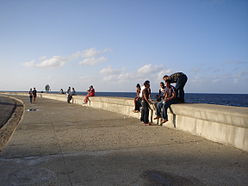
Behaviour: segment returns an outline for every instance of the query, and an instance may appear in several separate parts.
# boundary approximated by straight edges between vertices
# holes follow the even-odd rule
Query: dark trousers
[[[141,99],[136,97],[134,100],[135,108],[134,110],[139,111],[140,111],[141,103]]]
[[[187,77],[186,75],[181,75],[178,79],[176,83],[175,89],[176,89],[177,96],[178,102],[182,102],[186,101],[184,99],[184,87],[186,83],[188,78]]]
[[[32,102],[32,96],[29,96],[30,102],[31,104]]]
[[[67,101],[69,104],[72,98],[72,95],[68,95],[67,97]]]
[[[140,120],[144,122],[145,123],[149,123],[149,118],[148,120],[149,116],[149,104],[145,101],[142,100],[142,103],[141,116]]]
[[[171,99],[173,100],[170,100],[164,103],[163,105],[162,114],[162,118],[166,120],[168,120],[168,117],[167,110],[172,103],[173,105],[176,101],[176,99]]]

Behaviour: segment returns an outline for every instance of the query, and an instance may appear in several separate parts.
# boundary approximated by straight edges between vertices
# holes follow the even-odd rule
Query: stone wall
[[[194,135],[201,136],[212,141],[228,145],[230,145],[248,152],[248,108],[240,107],[226,106],[207,104],[173,104],[170,110],[168,109],[169,116],[169,120],[164,126],[188,132]],[[102,109],[113,112],[119,113],[127,116],[128,117],[134,117],[139,119],[140,115],[139,113],[133,113],[134,106],[133,99],[128,98],[106,97],[91,97],[88,104],[83,104],[84,96],[74,96],[72,102],[75,104],[79,104],[84,106]],[[40,97],[62,101],[67,101],[67,96],[60,94],[52,94],[42,93],[37,96]],[[150,119],[155,118],[154,111],[150,111]],[[158,124],[157,121],[152,121],[156,124]],[[19,95],[23,95],[23,93],[19,93]]]

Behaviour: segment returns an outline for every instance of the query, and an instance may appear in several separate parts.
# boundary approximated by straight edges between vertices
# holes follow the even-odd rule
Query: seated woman
[[[132,111],[136,113],[140,112],[141,103],[141,99],[140,95],[141,89],[140,84],[137,84],[136,87],[136,95],[134,99],[134,100],[135,109]]]
[[[158,103],[156,112],[157,116],[157,117],[153,119],[157,119],[161,118],[161,108],[162,110],[162,118],[161,125],[166,122],[168,121],[167,109],[168,109],[170,105],[176,102],[176,93],[175,86],[174,88],[171,84],[170,86],[170,80],[166,80],[165,96],[163,100],[162,101]]]
[[[85,104],[89,101],[89,97],[91,97],[95,96],[95,90],[92,85],[88,88],[90,89],[86,92],[88,92],[84,100],[84,104]]]

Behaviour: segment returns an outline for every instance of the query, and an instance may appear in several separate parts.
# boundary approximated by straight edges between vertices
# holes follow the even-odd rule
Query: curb
[[[4,147],[8,143],[15,131],[19,124],[23,118],[25,107],[24,102],[21,100],[17,98],[10,96],[4,96],[14,100],[15,100],[15,105],[13,109],[13,111],[11,115],[7,121],[0,130],[0,151],[2,151]]]

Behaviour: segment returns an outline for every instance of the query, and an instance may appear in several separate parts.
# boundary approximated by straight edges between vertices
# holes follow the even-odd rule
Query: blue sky
[[[188,75],[189,79],[185,87],[186,92],[207,93],[248,93],[248,1],[244,0],[116,0],[72,0],[68,1],[62,0],[10,0],[0,0],[0,90],[28,90],[31,86],[43,91],[46,84],[50,85],[52,90],[66,89],[70,85],[78,91],[85,91],[91,84],[95,86],[96,91],[135,91],[136,83],[143,83],[148,78],[151,82],[151,87],[153,92],[157,91],[163,75],[181,71]]]

